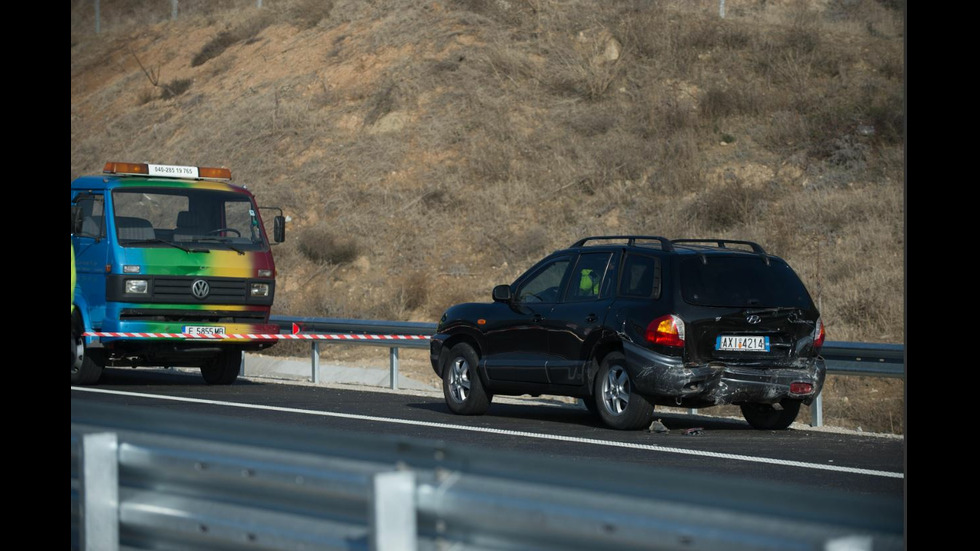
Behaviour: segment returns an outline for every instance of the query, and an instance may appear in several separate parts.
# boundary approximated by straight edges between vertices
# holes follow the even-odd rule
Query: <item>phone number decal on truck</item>
[[[197,167],[187,166],[157,165],[155,164],[148,164],[148,171],[150,176],[179,177],[199,178],[199,172]]]

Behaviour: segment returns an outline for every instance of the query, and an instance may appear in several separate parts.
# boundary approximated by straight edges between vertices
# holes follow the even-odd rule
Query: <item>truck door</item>
[[[84,302],[91,324],[96,328],[101,326],[105,311],[106,291],[106,267],[109,255],[109,246],[107,237],[104,202],[104,195],[100,193],[79,192],[73,199],[73,204],[81,207],[82,215],[81,230],[71,236],[75,251],[76,279],[76,290],[75,297],[76,303]]]

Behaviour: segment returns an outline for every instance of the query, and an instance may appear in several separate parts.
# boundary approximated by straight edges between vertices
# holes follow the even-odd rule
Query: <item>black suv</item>
[[[446,403],[455,414],[484,414],[494,395],[551,394],[578,397],[609,426],[619,429],[636,429],[650,425],[655,404],[698,408],[724,404],[739,404],[746,420],[757,429],[785,429],[795,420],[802,404],[810,404],[822,389],[826,368],[819,352],[826,336],[820,315],[802,282],[784,260],[766,253],[756,242],[717,239],[669,239],[653,236],[604,236],[586,238],[541,260],[512,284],[494,287],[492,304],[457,304],[445,312],[431,341],[431,363],[442,380]]]

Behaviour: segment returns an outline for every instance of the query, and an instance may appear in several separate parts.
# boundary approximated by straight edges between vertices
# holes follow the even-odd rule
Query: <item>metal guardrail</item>
[[[905,345],[839,341],[826,341],[822,351],[830,375],[905,378]],[[279,316],[271,316],[270,322],[279,325],[281,332],[288,333],[297,327],[306,332],[419,335],[432,335],[436,329],[435,323],[329,318],[310,318]],[[428,348],[427,341],[337,341],[347,344],[357,344],[389,347],[390,388],[397,388],[398,370],[398,347]],[[319,382],[319,341],[311,341],[311,359],[312,381]],[[823,396],[819,395],[811,406],[813,426],[823,426]],[[690,413],[698,412],[691,408]]]
[[[281,332],[290,333],[294,324],[298,326],[305,332],[330,333],[394,334],[407,335],[424,335],[428,336],[434,334],[437,324],[422,322],[401,322],[397,321],[332,318],[321,318],[278,316],[270,316],[270,323],[279,325]],[[419,342],[410,344],[403,344],[399,345],[420,348],[428,348],[428,342]]]
[[[863,376],[893,378],[905,378],[905,345],[877,343],[827,341],[821,351],[828,369],[828,375]],[[811,403],[811,426],[823,426],[823,392]]]
[[[378,551],[427,549],[684,549],[744,549],[881,550],[902,549],[904,525],[902,500],[625,464],[610,466],[572,458],[549,458],[466,447],[394,435],[363,434],[277,425],[249,420],[73,400],[71,404],[71,548],[105,551],[120,549],[373,549]]]
[[[330,318],[319,318],[276,316],[270,316],[270,322],[279,326],[281,333],[292,333],[295,328],[308,333],[341,333],[387,335],[391,334],[408,335],[431,335],[435,332],[436,324],[432,323]],[[429,348],[428,340],[386,341],[362,340],[364,341],[333,341],[338,343],[389,347],[389,374],[390,388],[398,389],[399,348]],[[319,369],[320,342],[330,342],[313,340],[311,344],[311,380],[315,383],[319,383],[320,376]]]
[[[905,346],[896,344],[832,341],[827,341],[824,346],[821,353],[828,365],[828,373],[836,375],[883,377],[896,378],[905,378]]]

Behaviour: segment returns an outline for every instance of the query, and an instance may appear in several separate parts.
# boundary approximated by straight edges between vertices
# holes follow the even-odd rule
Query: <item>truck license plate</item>
[[[213,335],[221,335],[225,334],[225,327],[201,326],[184,326],[183,331],[184,334]]]
[[[719,351],[725,351],[770,352],[770,342],[769,337],[757,336],[731,336],[721,335],[716,338],[716,345],[715,349]]]

